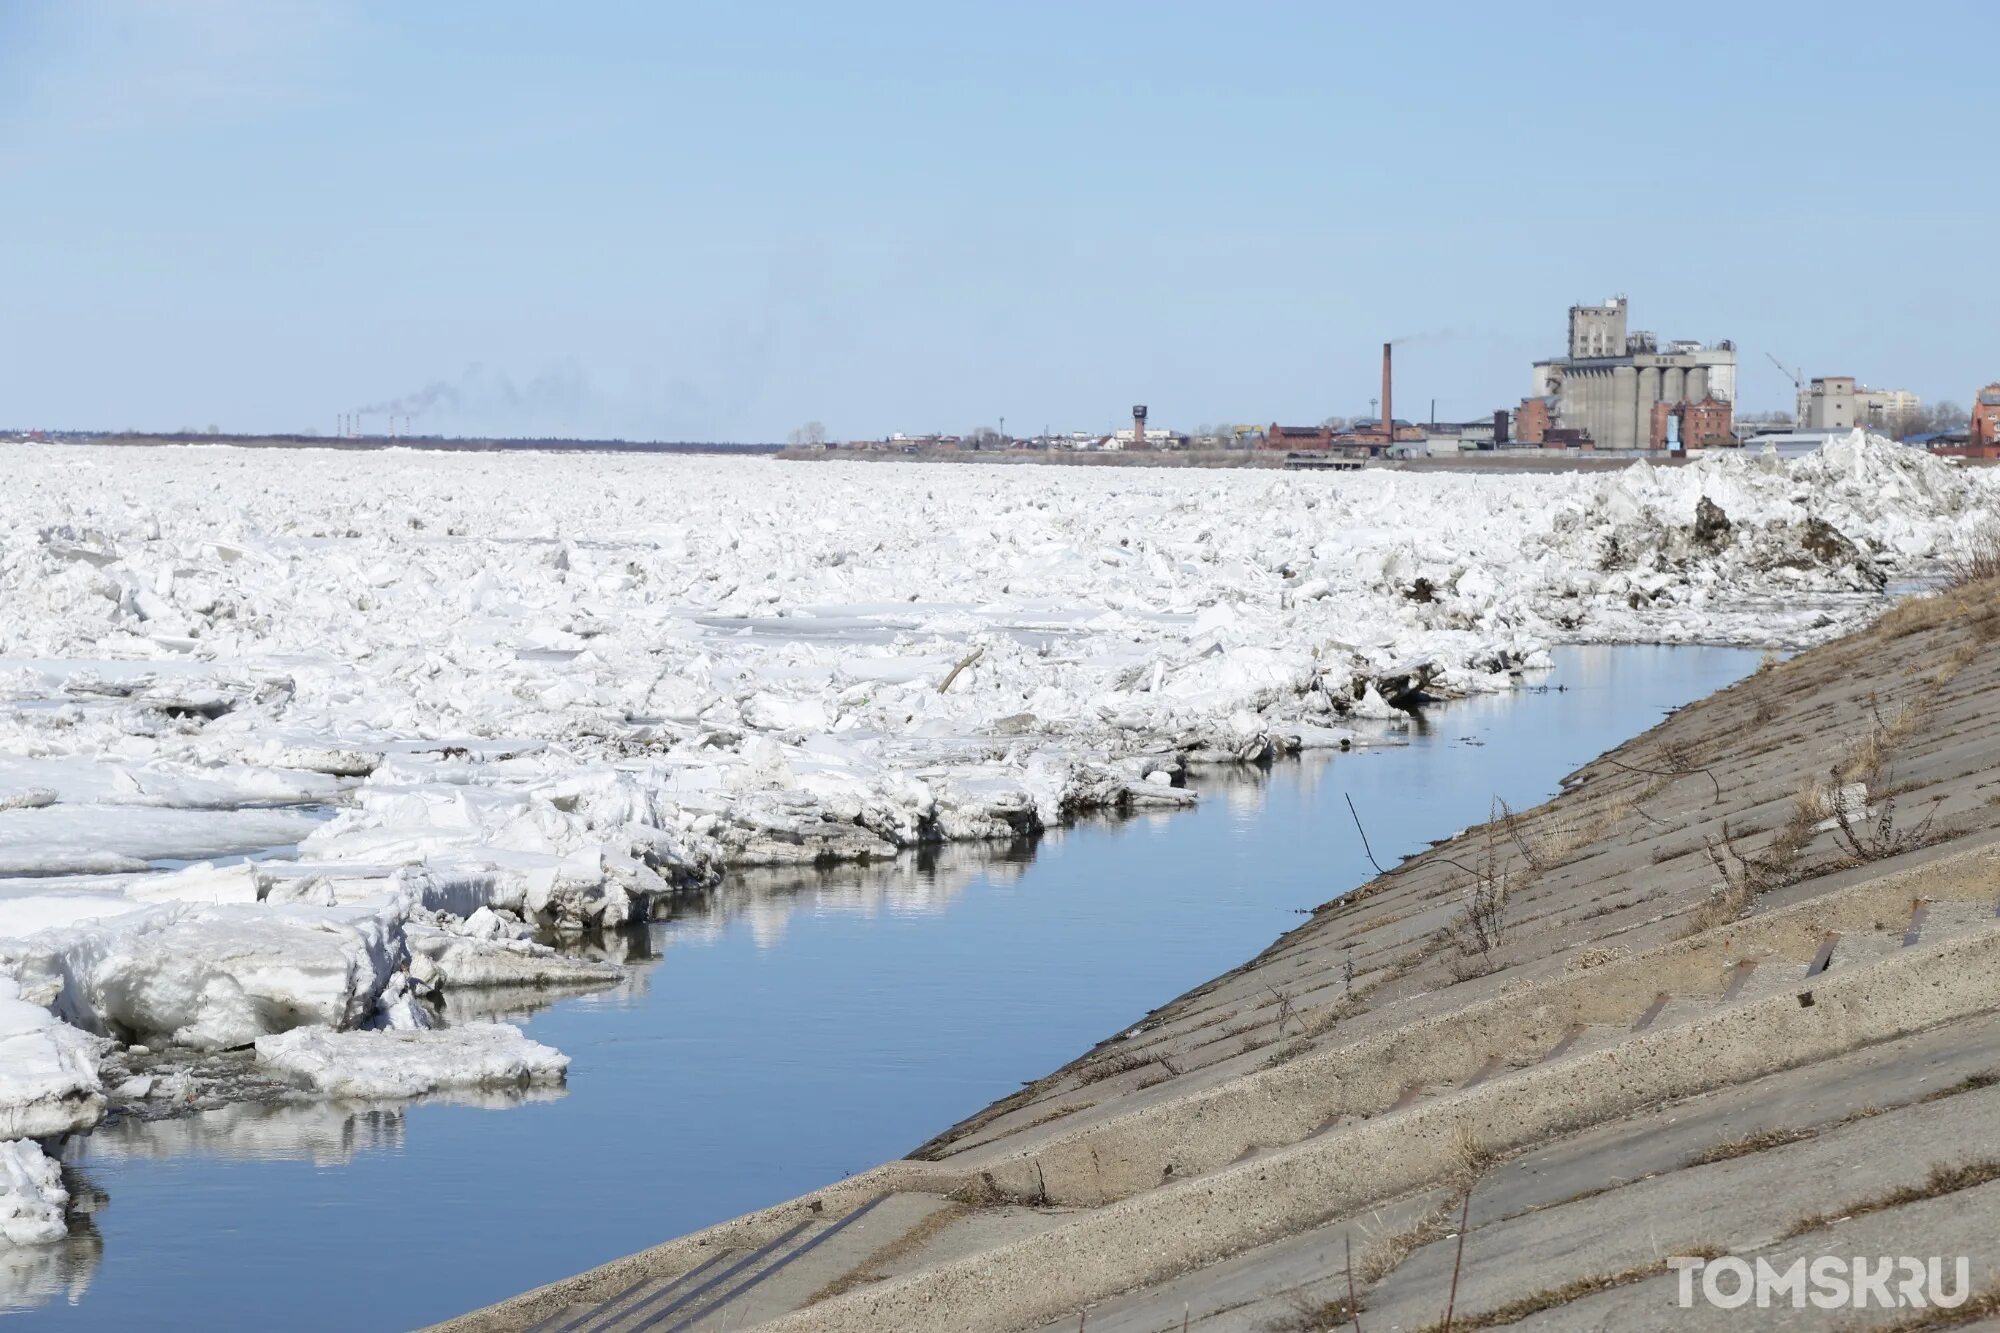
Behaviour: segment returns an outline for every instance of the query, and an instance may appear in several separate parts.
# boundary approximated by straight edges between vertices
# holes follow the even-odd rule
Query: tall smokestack
[[[1382,403],[1381,418],[1385,444],[1393,444],[1394,438],[1392,391],[1392,343],[1384,342],[1382,350],[1382,380],[1381,397]]]

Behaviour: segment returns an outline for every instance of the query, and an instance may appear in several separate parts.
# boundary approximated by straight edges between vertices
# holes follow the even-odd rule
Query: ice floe
[[[570,1060],[558,1051],[531,1040],[510,1024],[475,1022],[439,1031],[337,1031],[324,1027],[298,1028],[256,1041],[257,1062],[324,1095],[353,1098],[413,1098],[441,1089],[496,1087],[560,1082]]]
[[[104,1101],[97,1071],[98,1043],[89,1035],[60,1020],[46,1008],[22,999],[17,982],[0,974],[0,1139],[49,1137],[93,1126],[103,1114]]]
[[[24,1140],[0,1141],[0,1246],[50,1243],[63,1239],[67,1233],[65,1210],[70,1196],[62,1183],[59,1165],[42,1153],[36,1142]]]

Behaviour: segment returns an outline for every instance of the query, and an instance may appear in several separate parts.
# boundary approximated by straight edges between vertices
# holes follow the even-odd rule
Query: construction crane
[[[1793,381],[1796,390],[1802,393],[1805,387],[1805,381],[1801,373],[1788,367],[1776,358],[1775,354],[1767,352],[1767,357],[1789,378]]]
[[[1767,351],[1767,356],[1778,369],[1793,381],[1795,388],[1795,404],[1794,419],[1796,423],[1803,425],[1806,414],[1807,393],[1805,379],[1800,372],[1788,367],[1773,354]]]

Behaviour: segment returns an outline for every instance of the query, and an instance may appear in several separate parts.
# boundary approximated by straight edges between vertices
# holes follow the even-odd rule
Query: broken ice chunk
[[[63,1185],[58,1164],[46,1156],[35,1142],[22,1139],[0,1142],[0,1246],[43,1244],[61,1241],[68,1233],[64,1214],[70,1197]]]
[[[419,1096],[438,1089],[561,1083],[570,1059],[554,1049],[528,1039],[512,1024],[471,1023],[451,1029],[337,1032],[325,1027],[300,1028],[256,1041],[257,1062],[322,1094],[367,1098],[402,1098]]]

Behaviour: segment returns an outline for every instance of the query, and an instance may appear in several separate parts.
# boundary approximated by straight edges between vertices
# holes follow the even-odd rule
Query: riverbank
[[[1049,466],[1077,468],[1282,471],[1295,468],[1288,451],[1252,449],[1193,449],[1169,451],[1100,451],[910,447],[903,449],[806,448],[793,446],[777,451],[775,458],[787,462],[907,462],[1000,466]],[[1609,456],[1578,450],[1513,449],[1469,452],[1451,456],[1375,459],[1355,464],[1371,471],[1461,473],[1476,475],[1547,475],[1571,472],[1610,472],[1645,463],[1654,466],[1680,466],[1692,461],[1690,455],[1659,451]],[[1332,454],[1319,461],[1305,454],[1308,469],[1332,460]],[[1726,457],[1729,451],[1710,451]]]
[[[1437,705],[1363,749],[1193,772],[1191,810],[1088,819],[1028,841],[921,848],[889,861],[730,873],[715,890],[660,903],[653,920],[616,937],[624,978],[614,990],[573,997],[517,990],[451,999],[454,1022],[467,1001],[516,1005],[494,1015],[573,1059],[565,1087],[406,1102],[283,1100],[144,1118],[122,1108],[89,1133],[48,1145],[77,1201],[70,1236],[0,1282],[0,1308],[37,1302],[36,1326],[78,1332],[255,1324],[294,1303],[317,1329],[404,1329],[447,1317],[864,1171],[1051,1070],[1142,1011],[1259,952],[1332,892],[1372,877],[1341,800],[1348,791],[1367,808],[1377,855],[1399,857],[1484,816],[1496,792],[1524,807],[1546,799],[1577,762],[1756,668],[1756,649],[1625,646],[1557,649],[1553,667],[1521,689]],[[372,1284],[350,1283],[351,1237],[417,1198],[470,1261],[440,1263],[431,1250],[381,1246],[369,1255]],[[598,1201],[565,1211],[560,1229],[521,1226],[522,1173],[493,1171],[494,1161],[522,1162],[539,1197]],[[185,1323],[157,1315],[162,1292],[190,1295]],[[618,1151],[548,1152],[547,1144],[630,1144]]]
[[[1725,1252],[1786,1262],[1796,1253],[1969,1254],[1975,1286],[2000,1277],[1980,1243],[2000,1218],[2000,1087],[2000,967],[2000,750],[2000,621],[1991,583],[1902,604],[1869,628],[1769,667],[1577,770],[1554,801],[1473,827],[1325,907],[1254,960],[1140,1019],[1081,1058],[877,1170],[451,1323],[451,1329],[523,1328],[543,1319],[621,1329],[673,1308],[677,1327],[922,1330],[1163,1327],[1320,1329],[1342,1324],[1347,1242],[1369,1328],[1415,1328],[1438,1317],[1456,1264],[1461,1319],[1542,1318],[1546,1326],[1655,1327],[1673,1315],[1666,1255]],[[1462,1257],[1451,1235],[1471,1198]]]

